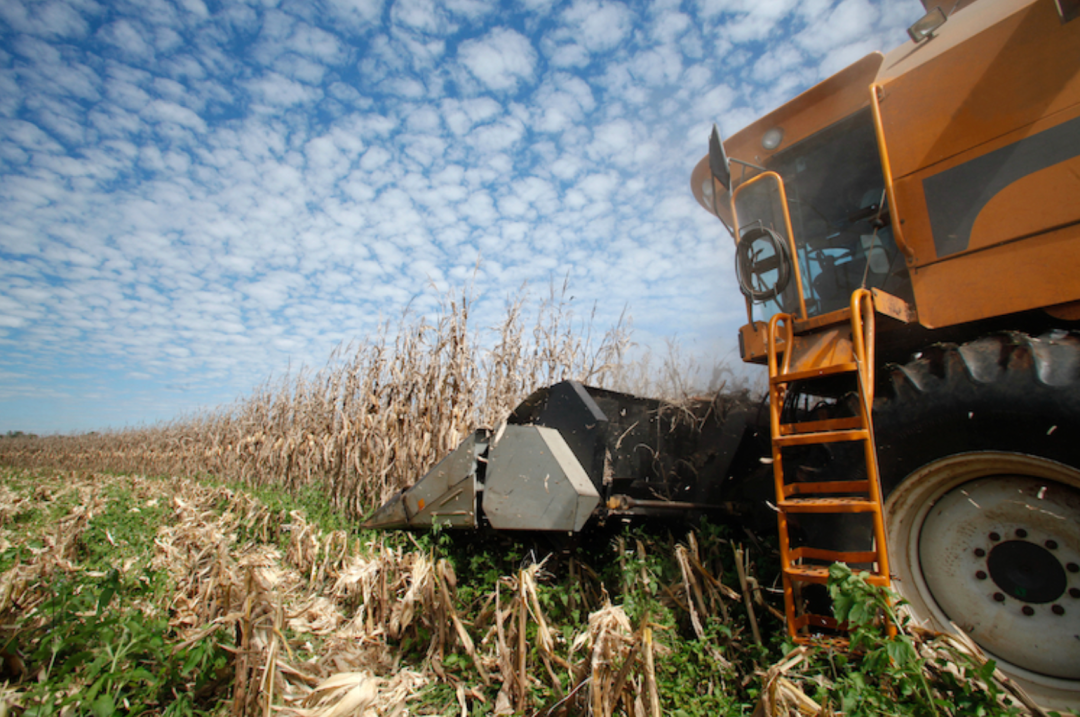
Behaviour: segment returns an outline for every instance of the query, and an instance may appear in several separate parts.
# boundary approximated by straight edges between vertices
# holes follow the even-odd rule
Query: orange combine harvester
[[[964,631],[1039,702],[1055,708],[1080,708],[1080,241],[1080,0],[923,0],[927,13],[910,28],[911,41],[885,55],[874,52],[722,142],[714,129],[708,153],[691,173],[694,196],[731,233],[748,320],[739,333],[743,360],[769,366],[768,408],[703,401],[689,427],[655,401],[566,382],[534,393],[495,431],[480,429],[426,476],[375,512],[367,525],[390,528],[457,527],[576,533],[614,519],[708,513],[733,522],[769,502],[778,512],[788,630],[797,641],[842,631],[816,598],[833,562],[851,563],[902,593],[916,619],[941,631]]]

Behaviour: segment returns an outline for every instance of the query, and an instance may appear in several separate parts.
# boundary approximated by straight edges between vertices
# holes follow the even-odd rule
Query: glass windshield
[[[851,294],[858,287],[879,288],[911,302],[912,296],[906,265],[893,240],[888,211],[884,204],[884,183],[870,109],[862,111],[774,155],[766,166],[783,178],[808,316],[815,316],[848,307]],[[744,208],[741,191],[737,206],[740,237],[756,222],[775,222],[776,206],[764,206],[760,200],[748,195]],[[772,307],[764,302],[754,308],[754,320],[764,320],[779,310],[798,313],[794,282]]]

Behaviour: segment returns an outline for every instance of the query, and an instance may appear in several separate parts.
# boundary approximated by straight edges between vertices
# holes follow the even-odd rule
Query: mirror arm
[[[737,163],[746,167],[758,170],[763,172],[768,170],[761,166],[735,158],[730,158],[729,161],[731,163]]]

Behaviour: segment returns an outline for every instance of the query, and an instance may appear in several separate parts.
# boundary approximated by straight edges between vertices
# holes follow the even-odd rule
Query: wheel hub
[[[1004,593],[1018,600],[1039,604],[1051,603],[1062,597],[1067,587],[1066,570],[1047,548],[1025,540],[1010,540],[997,544],[986,557],[989,576]],[[1047,541],[1056,546],[1055,541]]]
[[[923,591],[932,610],[943,613],[941,623],[953,622],[970,635],[983,649],[1001,660],[1050,678],[1080,680],[1080,534],[1080,493],[1071,487],[1036,477],[1012,474],[979,476],[943,491],[910,533],[909,546],[917,551]]]

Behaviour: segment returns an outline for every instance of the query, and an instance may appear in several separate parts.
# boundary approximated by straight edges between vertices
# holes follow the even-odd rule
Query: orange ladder
[[[795,371],[790,371],[794,342],[793,317],[789,314],[775,314],[769,322],[767,336],[773,469],[777,502],[783,586],[789,635],[797,642],[809,641],[811,628],[845,629],[833,617],[805,612],[800,595],[802,584],[825,584],[828,579],[828,565],[834,562],[874,565],[867,580],[874,585],[888,586],[890,582],[882,502],[871,413],[874,390],[874,314],[872,294],[863,288],[852,294],[850,316],[853,360],[844,360]],[[790,482],[785,479],[782,452],[786,447],[860,440],[864,448],[867,478],[813,482]],[[782,424],[782,413],[790,385],[796,382],[802,384],[846,374],[854,379],[858,398],[856,416]],[[873,545],[862,551],[840,551],[802,545],[792,548],[788,517],[792,514],[840,515],[852,513],[870,514],[873,525]],[[888,623],[889,636],[895,634],[895,626]]]

